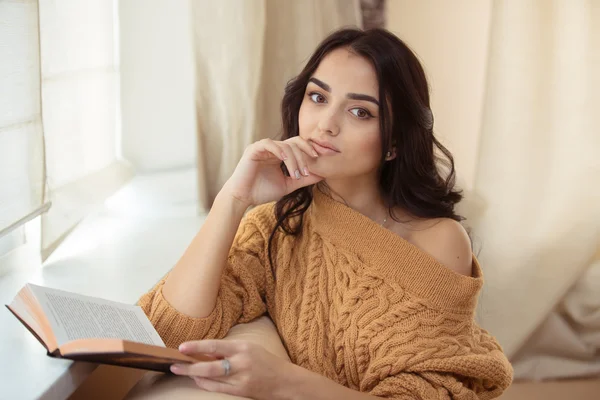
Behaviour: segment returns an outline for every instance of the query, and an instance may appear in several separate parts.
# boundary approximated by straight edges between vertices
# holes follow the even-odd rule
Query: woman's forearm
[[[244,213],[248,209],[248,204],[243,203],[232,196],[224,189],[218,194],[212,207],[203,225],[169,275],[163,287],[163,294],[166,300],[180,312],[193,317],[207,317],[215,307],[216,299],[220,285],[221,276],[234,238]]]

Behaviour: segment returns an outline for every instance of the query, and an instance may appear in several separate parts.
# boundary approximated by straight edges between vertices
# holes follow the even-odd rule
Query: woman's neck
[[[371,219],[381,224],[388,216],[388,208],[385,204],[375,180],[358,180],[351,182],[345,181],[327,180],[319,184],[319,189],[337,201],[341,202]]]

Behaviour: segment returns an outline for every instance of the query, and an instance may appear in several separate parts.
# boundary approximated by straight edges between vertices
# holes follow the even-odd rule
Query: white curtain
[[[246,146],[259,139],[277,136],[280,132],[280,103],[286,82],[299,72],[316,46],[328,33],[342,26],[356,26],[361,24],[360,8],[357,0],[315,0],[293,1],[265,0],[230,0],[224,1],[199,0],[191,2],[192,11],[196,68],[196,93],[198,133],[198,162],[199,196],[201,208],[208,209],[217,193],[233,171]]]
[[[43,204],[44,179],[44,158],[43,135],[40,100],[40,62],[38,32],[38,1],[31,1],[0,1],[0,256],[22,242],[18,229],[26,222],[46,210],[48,206]]]
[[[118,42],[115,32],[118,25],[115,2],[107,0],[51,0],[40,2],[40,32],[43,118],[45,132],[48,182],[48,197],[52,203],[50,211],[42,218],[42,257],[46,258],[79,221],[130,178],[132,173],[128,165],[119,159],[118,151],[120,119],[119,114],[119,95]]]

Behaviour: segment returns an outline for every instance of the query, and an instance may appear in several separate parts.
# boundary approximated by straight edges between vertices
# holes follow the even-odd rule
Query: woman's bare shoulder
[[[460,222],[454,220],[449,218],[438,218],[434,219],[421,220],[412,227],[415,229],[407,229],[405,235],[407,240],[427,253],[432,256],[438,261],[450,269],[460,274],[470,276],[472,275],[472,252],[470,239],[468,234]]]

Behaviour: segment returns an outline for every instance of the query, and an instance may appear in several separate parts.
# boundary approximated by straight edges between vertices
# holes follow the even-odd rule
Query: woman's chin
[[[321,177],[319,178],[327,179],[329,175],[326,171],[321,168],[310,168],[309,173],[314,176]]]

